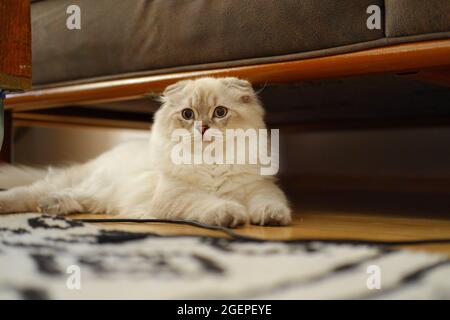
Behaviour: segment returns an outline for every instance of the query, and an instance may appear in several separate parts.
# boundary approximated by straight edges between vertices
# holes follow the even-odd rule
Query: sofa
[[[446,103],[449,98],[448,87],[450,76],[450,2],[438,0],[285,0],[281,1],[265,0],[190,0],[131,0],[32,0],[31,7],[33,89],[24,93],[7,95],[5,103],[10,120],[16,123],[74,122],[93,117],[100,125],[110,118],[127,126],[144,127],[157,106],[151,99],[167,85],[181,79],[203,76],[233,75],[248,79],[257,87],[265,88],[261,94],[267,104],[269,123],[334,122],[347,123],[351,120],[390,120],[446,119],[449,115]],[[76,12],[68,8],[74,5],[79,8],[79,28],[70,28],[66,25]],[[424,101],[433,101],[433,108],[423,108]],[[395,108],[388,103],[393,100],[397,101]],[[285,100],[278,99],[281,92]]]
[[[439,0],[346,0],[340,1],[318,0],[240,0],[214,1],[196,0],[187,1],[171,0],[156,1],[136,0],[129,1],[113,0],[44,0],[32,2],[33,54],[33,84],[40,85],[71,81],[88,81],[99,77],[104,78],[130,77],[140,75],[171,73],[189,70],[202,70],[216,68],[226,68],[320,57],[352,52],[390,45],[436,39],[448,39],[450,35],[450,2]],[[74,4],[78,5],[81,12],[81,30],[72,30],[65,27],[68,16],[66,8]],[[367,21],[371,15],[366,10],[376,4],[381,10],[381,29],[368,29]]]

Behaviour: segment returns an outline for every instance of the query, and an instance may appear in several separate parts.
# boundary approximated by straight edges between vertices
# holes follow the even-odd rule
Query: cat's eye
[[[218,118],[222,118],[227,115],[228,110],[227,108],[222,106],[219,106],[215,108],[214,113],[214,117]]]
[[[184,108],[186,109],[183,109],[181,113],[183,118],[186,120],[192,120],[194,118],[194,114],[193,110],[189,108]]]

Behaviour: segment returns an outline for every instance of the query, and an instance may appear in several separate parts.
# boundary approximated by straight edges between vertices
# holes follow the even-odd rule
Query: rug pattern
[[[407,250],[393,251],[375,246],[306,242],[242,241],[205,237],[189,237],[185,236],[163,237],[153,234],[116,231],[59,217],[35,214],[0,215],[0,299],[393,299],[450,299],[450,263],[446,256]],[[379,270],[381,289],[367,287],[374,267]],[[73,283],[76,272],[79,277]]]

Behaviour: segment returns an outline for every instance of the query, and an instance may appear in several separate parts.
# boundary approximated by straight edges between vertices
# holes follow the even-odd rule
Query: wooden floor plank
[[[319,239],[348,239],[378,241],[406,241],[428,239],[443,239],[450,238],[450,220],[443,217],[423,217],[388,214],[360,212],[340,212],[296,209],[292,225],[285,227],[266,227],[249,225],[234,230],[239,234],[263,239],[274,240]],[[100,223],[103,227],[133,232],[147,232],[170,236],[177,235],[194,235],[203,236],[226,237],[221,231],[213,231],[190,226],[159,223]],[[434,244],[406,246],[402,248],[440,252],[450,255],[450,242],[446,244]],[[87,218],[113,218],[118,216],[80,214],[69,216],[74,219]]]

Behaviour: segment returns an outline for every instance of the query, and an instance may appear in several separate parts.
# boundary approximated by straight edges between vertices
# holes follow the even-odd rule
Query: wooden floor
[[[450,239],[450,216],[434,215],[423,215],[386,212],[359,212],[355,210],[347,211],[304,208],[296,208],[292,225],[285,227],[266,227],[250,225],[233,230],[239,234],[263,239],[278,240],[311,239],[350,239],[376,241],[405,241],[429,239]],[[100,223],[104,227],[134,232],[149,232],[164,235],[191,235],[225,237],[225,233],[190,226],[159,223]],[[410,245],[402,247],[417,250],[422,250],[445,253],[450,256],[450,242],[442,244]],[[113,216],[83,214],[70,217],[74,219],[85,218],[104,218]]]

